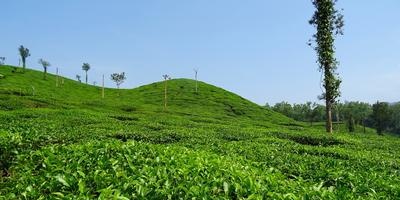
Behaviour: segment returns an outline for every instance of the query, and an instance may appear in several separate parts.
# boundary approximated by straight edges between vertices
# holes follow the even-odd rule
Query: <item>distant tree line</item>
[[[337,122],[344,123],[350,132],[354,132],[357,125],[359,126],[375,128],[378,134],[382,134],[384,132],[388,132],[400,134],[400,102],[396,103],[378,102],[372,104],[361,102],[351,102],[337,103],[333,105],[332,114],[332,121]],[[302,104],[290,104],[284,101],[283,102],[277,103],[273,106],[266,105],[266,107],[299,121],[309,122],[311,126],[315,122],[322,122],[326,120],[325,106],[320,104],[309,102]]]

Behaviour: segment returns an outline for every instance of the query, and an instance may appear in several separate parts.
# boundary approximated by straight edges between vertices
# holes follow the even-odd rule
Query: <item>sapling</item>
[[[47,68],[52,65],[47,61],[41,58],[42,59],[39,59],[38,63],[41,64],[44,70],[44,75],[43,79],[46,80],[47,72]]]
[[[198,69],[194,69],[195,75],[195,91],[197,94],[198,90],[198,81],[197,77],[198,73]]]
[[[167,81],[171,79],[172,78],[168,75],[166,74],[162,76],[164,79],[164,110],[167,110]]]
[[[80,75],[76,75],[76,79],[81,83],[81,76]]]
[[[121,72],[123,73],[115,73],[111,74],[111,80],[115,82],[117,86],[118,90],[119,89],[121,84],[126,80],[125,72]],[[119,91],[118,94],[119,95],[120,95]]]

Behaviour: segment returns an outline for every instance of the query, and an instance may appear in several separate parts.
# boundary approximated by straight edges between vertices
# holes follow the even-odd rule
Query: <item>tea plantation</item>
[[[44,81],[42,72],[32,70],[12,73],[12,66],[0,66],[0,72],[4,77],[0,79],[0,199],[400,199],[400,138],[391,135],[379,136],[371,129],[364,133],[347,134],[343,127],[337,126],[337,131],[331,136],[326,134],[322,125],[312,127],[307,123],[301,123],[257,105],[241,97],[217,87],[200,82],[199,91],[195,93],[195,81],[187,79],[176,79],[168,81],[168,108],[164,111],[164,83],[160,82],[131,89],[105,89],[105,98],[101,99],[101,88],[80,83],[66,78],[56,87],[56,76],[50,75]]]

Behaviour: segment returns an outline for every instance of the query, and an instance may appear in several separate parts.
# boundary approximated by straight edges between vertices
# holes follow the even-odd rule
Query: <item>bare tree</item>
[[[164,79],[164,110],[168,109],[167,108],[167,81],[171,79],[172,78],[168,75],[166,74],[162,76]]]
[[[195,82],[196,80],[195,84],[196,82],[195,89],[196,94],[198,91],[198,81],[197,77],[198,73],[198,69],[194,69],[195,75]]]
[[[39,59],[38,63],[41,64],[44,70],[44,75],[43,79],[46,80],[47,72],[47,68],[52,65],[47,61],[41,58],[42,59]]]

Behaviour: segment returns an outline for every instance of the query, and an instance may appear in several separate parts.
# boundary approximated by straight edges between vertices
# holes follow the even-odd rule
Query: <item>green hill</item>
[[[66,78],[56,88],[56,76],[50,75],[44,81],[42,72],[28,70],[24,73],[12,73],[11,66],[0,66],[0,73],[4,76],[0,81],[0,199],[156,199],[200,198],[235,199],[299,199],[352,199],[361,198],[380,199],[395,199],[400,196],[400,158],[398,154],[400,147],[400,140],[392,136],[377,136],[371,133],[364,134],[360,133],[351,134],[339,132],[331,136],[324,134],[322,126],[311,127],[264,108],[226,90],[201,82],[198,93],[194,92],[195,81],[187,79],[176,79],[168,81],[168,110],[163,110],[164,82],[159,82],[132,89],[105,89],[105,98],[101,99],[101,88],[80,83]]]

